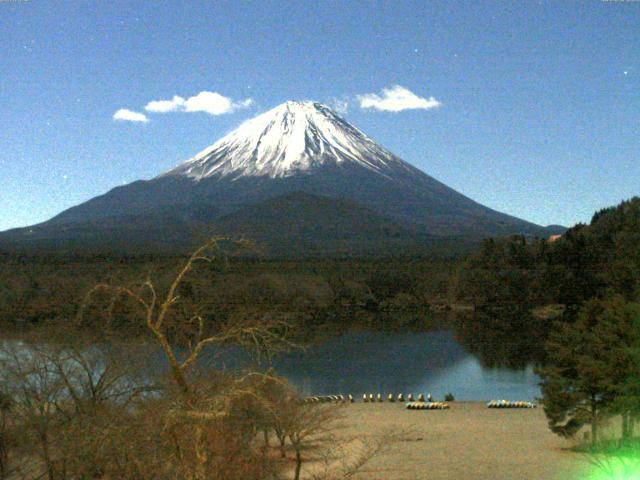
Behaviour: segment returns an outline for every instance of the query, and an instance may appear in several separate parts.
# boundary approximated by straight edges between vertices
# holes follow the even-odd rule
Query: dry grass
[[[478,480],[560,480],[582,478],[589,468],[583,457],[567,450],[573,444],[552,434],[548,429],[542,409],[487,409],[481,402],[453,402],[449,411],[420,411],[406,410],[403,404],[393,403],[372,404],[356,403],[345,409],[345,428],[338,432],[339,436],[349,437],[356,435],[375,437],[390,431],[405,431],[409,433],[384,454],[371,460],[355,478],[367,479],[404,480],[422,479],[439,480],[471,479]]]

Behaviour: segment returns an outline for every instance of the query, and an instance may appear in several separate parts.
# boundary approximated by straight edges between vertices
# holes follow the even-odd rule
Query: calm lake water
[[[363,393],[398,393],[431,394],[437,399],[442,399],[446,393],[451,392],[457,400],[487,400],[498,398],[517,400],[532,400],[540,396],[539,379],[533,372],[533,366],[520,371],[501,368],[490,369],[482,366],[478,359],[463,348],[449,331],[414,333],[351,332],[327,340],[301,351],[295,351],[280,355],[273,361],[277,372],[286,377],[307,395],[336,394],[351,394],[360,399]],[[242,363],[237,352],[228,351],[205,359],[205,363],[212,364],[219,368],[237,368]]]
[[[530,367],[518,371],[505,368],[487,368],[472,354],[466,351],[456,340],[452,332],[444,331],[393,333],[359,331],[347,333],[318,342],[303,351],[297,350],[281,354],[274,359],[274,366],[278,374],[287,378],[306,395],[352,394],[359,400],[363,393],[383,394],[394,393],[432,394],[435,399],[442,399],[446,393],[451,392],[457,400],[488,400],[492,399],[533,400],[540,396],[539,379]],[[238,348],[211,349],[204,351],[198,363],[200,368],[211,368],[233,370],[247,366],[247,354]],[[166,370],[166,362],[156,346],[138,356],[149,373]],[[28,348],[20,340],[9,340],[17,349]],[[111,347],[119,350],[116,343]]]

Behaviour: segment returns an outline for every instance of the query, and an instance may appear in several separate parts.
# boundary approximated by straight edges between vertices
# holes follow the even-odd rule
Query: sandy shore
[[[354,435],[374,437],[388,431],[407,431],[406,435],[387,452],[371,461],[355,478],[411,480],[415,479],[444,480],[466,479],[475,480],[502,480],[585,479],[590,468],[580,456],[566,449],[573,444],[549,432],[542,409],[489,409],[481,402],[453,402],[449,411],[407,411],[401,403],[355,403],[344,408],[344,427],[337,432],[338,437],[347,438]]]

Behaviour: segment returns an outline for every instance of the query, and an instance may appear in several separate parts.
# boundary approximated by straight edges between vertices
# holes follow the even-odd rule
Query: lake
[[[474,354],[470,353],[458,342],[451,331],[441,331],[394,333],[371,331],[353,331],[316,342],[305,349],[279,354],[274,360],[274,366],[278,374],[287,378],[306,395],[351,394],[359,400],[364,393],[399,394],[432,394],[435,399],[442,399],[449,391],[458,400],[488,400],[492,399],[533,400],[540,396],[539,381],[531,365],[519,370],[505,368],[491,368],[484,366]],[[198,362],[199,367],[232,370],[243,368],[248,362],[246,353],[237,347],[205,348]],[[149,349],[144,347],[136,358],[143,362],[147,371],[158,373],[166,368],[166,361],[156,346]],[[131,349],[118,347],[118,342],[109,347],[130,356]],[[25,348],[21,340],[4,340],[20,349]]]
[[[277,373],[287,378],[307,395],[338,394],[351,394],[359,400],[363,393],[384,394],[431,393],[435,399],[442,399],[446,393],[451,392],[457,400],[488,400],[492,399],[533,400],[540,396],[539,381],[531,366],[518,370],[484,367],[479,360],[460,345],[449,330],[427,332],[395,333],[371,332],[351,332],[320,342],[302,351],[294,351],[279,355],[274,362]],[[214,365],[219,368],[233,369],[243,365],[237,351],[227,351],[205,357],[202,363]]]

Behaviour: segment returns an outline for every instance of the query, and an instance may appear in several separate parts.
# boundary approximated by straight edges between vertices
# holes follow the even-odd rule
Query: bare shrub
[[[37,335],[32,337],[30,342],[5,343],[0,350],[0,384],[11,404],[7,421],[20,433],[13,444],[14,458],[22,458],[21,476],[40,475],[50,479],[66,478],[70,471],[78,471],[73,466],[83,462],[85,471],[91,464],[95,474],[102,470],[100,456],[105,447],[104,439],[128,410],[132,402],[151,387],[139,382],[130,375],[132,364],[125,368],[108,351],[96,345],[88,346],[79,341],[60,343],[50,335]]]

